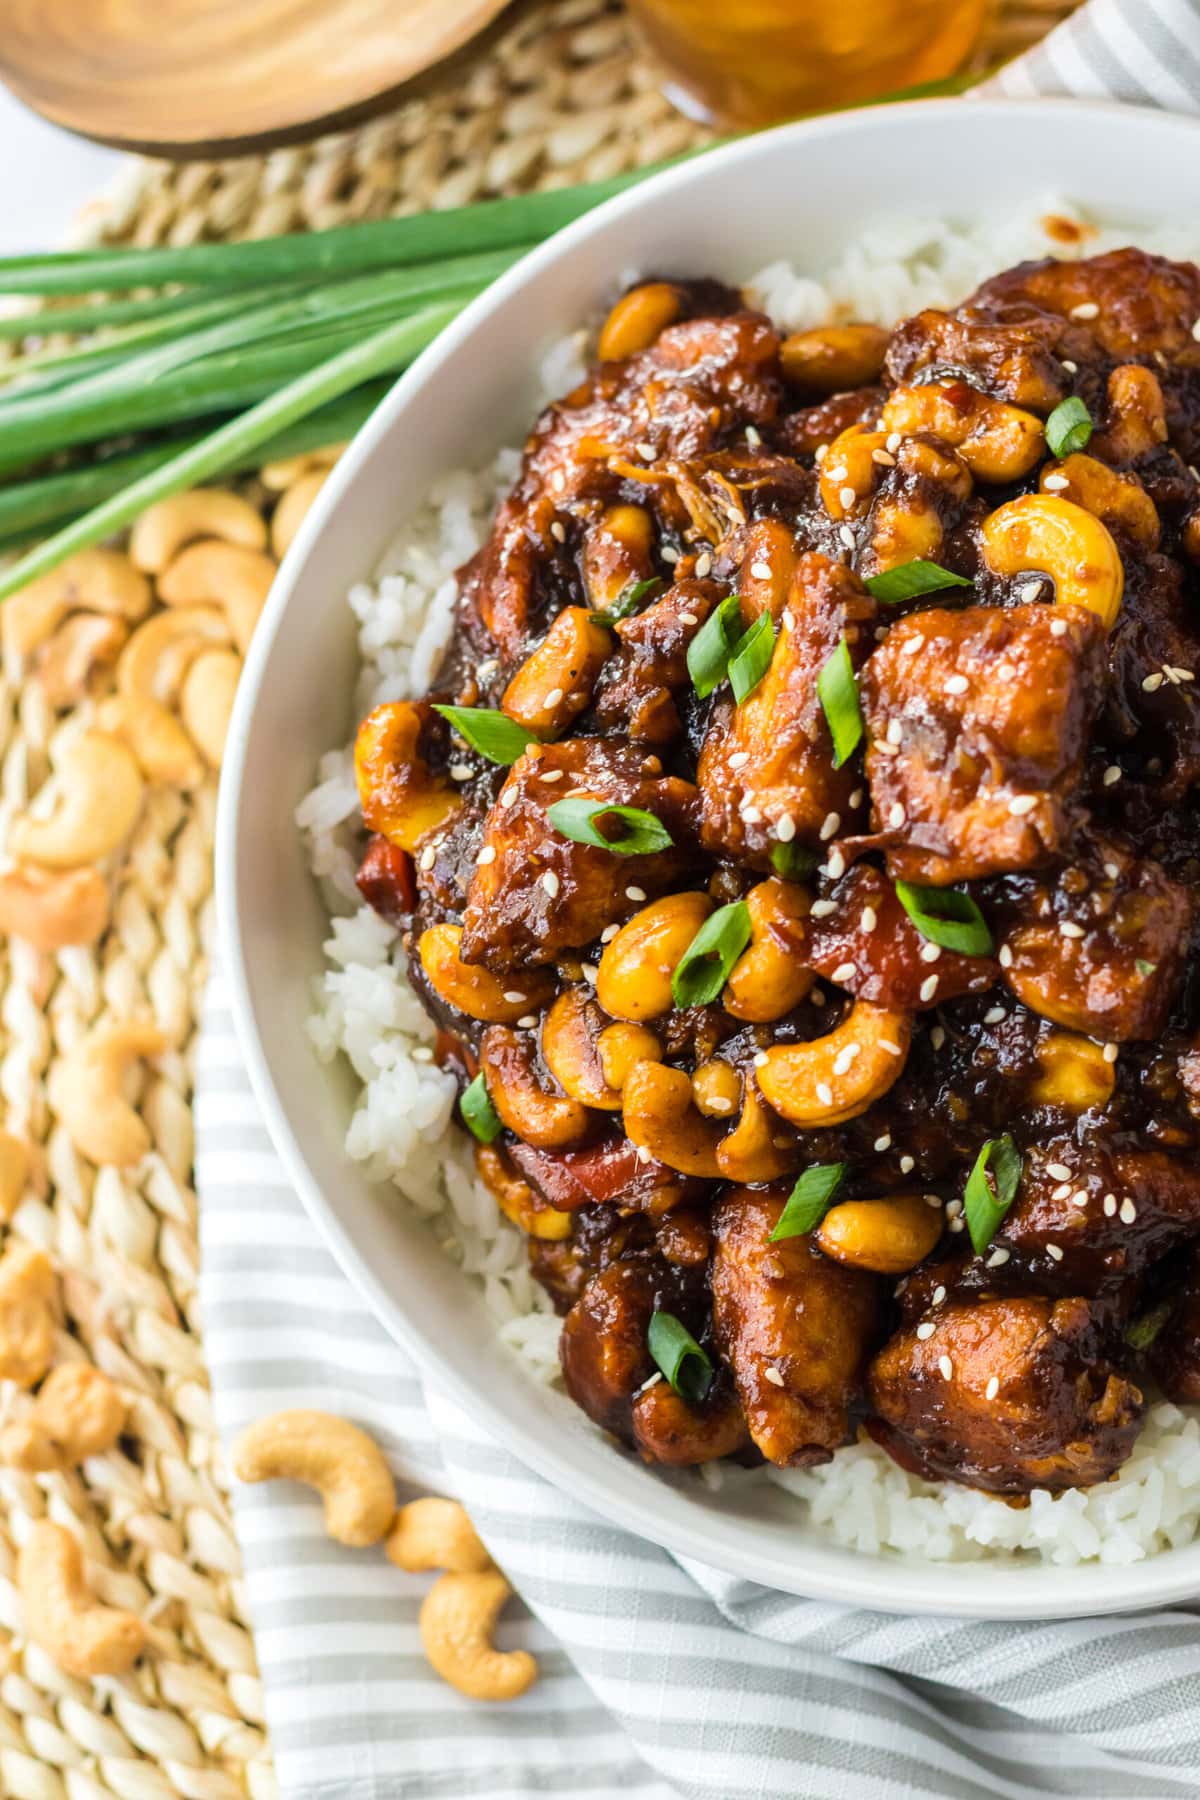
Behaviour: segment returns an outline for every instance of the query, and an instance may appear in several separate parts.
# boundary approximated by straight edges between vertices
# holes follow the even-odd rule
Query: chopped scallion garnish
[[[504,1127],[490,1099],[482,1072],[475,1077],[462,1094],[460,1100],[460,1111],[465,1124],[478,1141],[484,1144],[492,1143]]]
[[[857,681],[845,636],[823,665],[817,679],[817,689],[834,744],[834,766],[840,768],[854,752],[863,736],[864,726]]]
[[[692,640],[687,653],[688,672],[698,697],[705,698],[725,679],[731,655],[740,638],[740,599],[735,593],[721,601]]]
[[[1174,1309],[1173,1302],[1169,1299],[1160,1302],[1131,1321],[1124,1333],[1125,1342],[1136,1351],[1144,1351],[1151,1347],[1170,1318]]]
[[[972,1243],[977,1254],[982,1255],[1008,1211],[1018,1192],[1024,1161],[1011,1136],[1007,1134],[984,1142],[968,1178],[964,1192],[964,1212]]]
[[[815,850],[792,841],[775,843],[770,852],[771,866],[778,875],[785,879],[798,880],[812,873],[822,859]]]
[[[576,797],[557,801],[547,809],[547,818],[555,830],[572,841],[604,849],[620,855],[648,854],[671,848],[673,841],[667,829],[655,815],[645,809]]]
[[[820,1224],[845,1179],[849,1165],[844,1162],[825,1165],[812,1165],[799,1177],[768,1240],[773,1242],[808,1234]]]
[[[607,627],[633,615],[639,610],[642,601],[661,584],[662,578],[656,575],[647,579],[630,581],[609,609],[589,612],[588,617],[590,622]]]
[[[739,640],[730,656],[728,671],[731,685],[736,703],[741,704],[760,682],[770,665],[776,640],[776,626],[769,612],[763,611]]]
[[[1135,966],[1138,973],[1143,979],[1147,979],[1156,972],[1157,963],[1138,958],[1135,961]]]
[[[711,1003],[717,1000],[734,965],[749,942],[752,932],[750,911],[744,900],[722,906],[708,918],[695,935],[672,975],[672,992],[676,1005],[682,1009]]]
[[[490,708],[467,708],[437,703],[434,708],[470,746],[489,761],[506,766],[515,763],[528,746],[541,742],[536,736],[500,711]]]
[[[1060,459],[1085,448],[1093,435],[1094,424],[1086,404],[1077,396],[1071,396],[1055,407],[1046,421],[1045,432],[1047,444],[1053,455]]]
[[[869,577],[864,584],[873,597],[885,605],[897,604],[930,593],[956,587],[971,587],[971,581],[929,560],[917,558],[878,575]]]
[[[908,916],[922,937],[943,948],[968,956],[989,956],[994,948],[992,934],[976,902],[960,889],[919,886],[898,880],[895,885],[897,895]]]
[[[651,1317],[647,1335],[647,1348],[656,1365],[675,1392],[692,1405],[701,1402],[707,1394],[713,1379],[713,1365],[707,1353],[676,1316],[666,1311],[655,1311]]]

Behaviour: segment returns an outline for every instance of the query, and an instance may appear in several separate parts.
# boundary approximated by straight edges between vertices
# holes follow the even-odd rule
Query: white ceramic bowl
[[[478,463],[502,443],[523,437],[535,407],[537,353],[591,314],[626,267],[742,278],[781,255],[818,270],[852,240],[863,223],[891,215],[1002,216],[1053,188],[1130,231],[1171,214],[1200,216],[1200,125],[1154,113],[1092,104],[951,101],[864,110],[782,128],[691,161],[614,200],[531,254],[474,303],[399,382],[338,466],[285,562],[248,657],[226,756],[217,847],[223,949],[254,1089],[292,1180],[339,1260],[388,1328],[489,1431],[532,1467],[615,1521],[676,1551],[791,1592],[889,1610],[1014,1618],[1065,1616],[1149,1606],[1200,1592],[1200,1543],[1128,1567],[949,1564],[848,1552],[805,1527],[796,1505],[770,1484],[714,1495],[693,1478],[667,1479],[615,1450],[563,1396],[542,1390],[497,1355],[483,1304],[419,1220],[363,1176],[342,1150],[354,1093],[350,1074],[318,1064],[303,1029],[326,926],[292,818],[321,752],[348,737],[356,644],[345,591],[371,572],[388,541],[439,471]]]

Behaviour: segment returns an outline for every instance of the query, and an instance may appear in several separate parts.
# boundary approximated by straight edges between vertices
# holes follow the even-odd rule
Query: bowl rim
[[[715,167],[724,168],[762,156],[764,142],[829,142],[890,119],[926,120],[944,114],[958,121],[1041,113],[1065,126],[1086,114],[1094,121],[1176,140],[1194,152],[1200,145],[1200,119],[1118,102],[1049,97],[1016,99],[961,96],[862,107],[806,119],[733,140],[672,165],[599,205],[536,246],[473,300],[397,380],[335,466],[283,560],[246,657],[224,755],[214,836],[218,939],[234,1023],[255,1098],[285,1173],[334,1258],[377,1319],[418,1365],[489,1437],[501,1436],[518,1461],[562,1491],[573,1492],[579,1473],[551,1431],[539,1435],[493,1407],[485,1391],[459,1376],[408,1319],[313,1177],[291,1127],[259,1030],[239,925],[239,815],[250,724],[280,626],[308,556],[360,472],[414,397],[490,314],[610,222],[658,202]],[[1124,1566],[1094,1561],[1062,1566],[1012,1561],[1016,1583],[1010,1596],[981,1602],[970,1593],[973,1572],[1004,1569],[1004,1562],[912,1561],[899,1552],[859,1553],[829,1542],[844,1558],[834,1572],[815,1565],[801,1580],[779,1579],[773,1590],[893,1614],[1021,1620],[1064,1618],[1147,1609],[1200,1593],[1200,1535],[1193,1542]],[[619,1492],[608,1491],[585,1500],[599,1515],[670,1553],[764,1585],[761,1555],[724,1539],[715,1546],[701,1526],[678,1516],[667,1526]],[[880,1570],[887,1571],[888,1593],[880,1594]]]

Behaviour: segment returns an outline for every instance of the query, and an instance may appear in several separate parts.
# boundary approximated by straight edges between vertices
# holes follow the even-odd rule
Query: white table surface
[[[0,165],[6,172],[0,214],[0,254],[21,253],[60,247],[74,215],[85,202],[111,182],[125,158],[122,154],[53,127],[21,104],[0,84]]]

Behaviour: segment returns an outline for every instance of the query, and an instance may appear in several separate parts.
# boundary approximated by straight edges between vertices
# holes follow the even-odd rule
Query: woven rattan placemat
[[[275,1793],[251,1634],[239,1592],[239,1569],[197,1318],[197,1216],[191,1184],[191,1065],[212,924],[212,841],[216,772],[184,786],[148,781],[139,820],[109,875],[112,923],[94,947],[41,952],[16,937],[0,943],[0,1124],[33,1147],[32,1171],[10,1231],[48,1251],[58,1268],[62,1309],[57,1359],[89,1358],[121,1385],[132,1406],[120,1447],[70,1472],[30,1475],[0,1469],[0,1793],[15,1800],[232,1800]],[[703,137],[660,99],[613,0],[542,0],[519,11],[475,60],[368,126],[259,158],[181,165],[135,162],[114,192],[88,209],[77,235],[83,241],[146,244],[291,232],[604,175],[677,153]],[[22,1635],[15,1557],[33,1522],[47,1516],[72,1526],[84,1543],[93,1587],[104,1600],[139,1612],[151,1626],[151,1650],[127,1676],[86,1682],[66,1675]],[[78,1148],[47,1098],[53,1070],[87,1031],[130,1018],[157,1020],[171,1047],[143,1077],[137,1108],[150,1136],[150,1152],[129,1167],[98,1166]],[[46,780],[53,749],[89,722],[112,679],[101,670],[82,702],[10,650],[1,679],[0,822],[4,827]],[[1073,7],[1069,0],[1025,0],[996,8],[980,66],[1024,49]],[[257,480],[241,490],[267,515],[280,505],[280,488]]]

